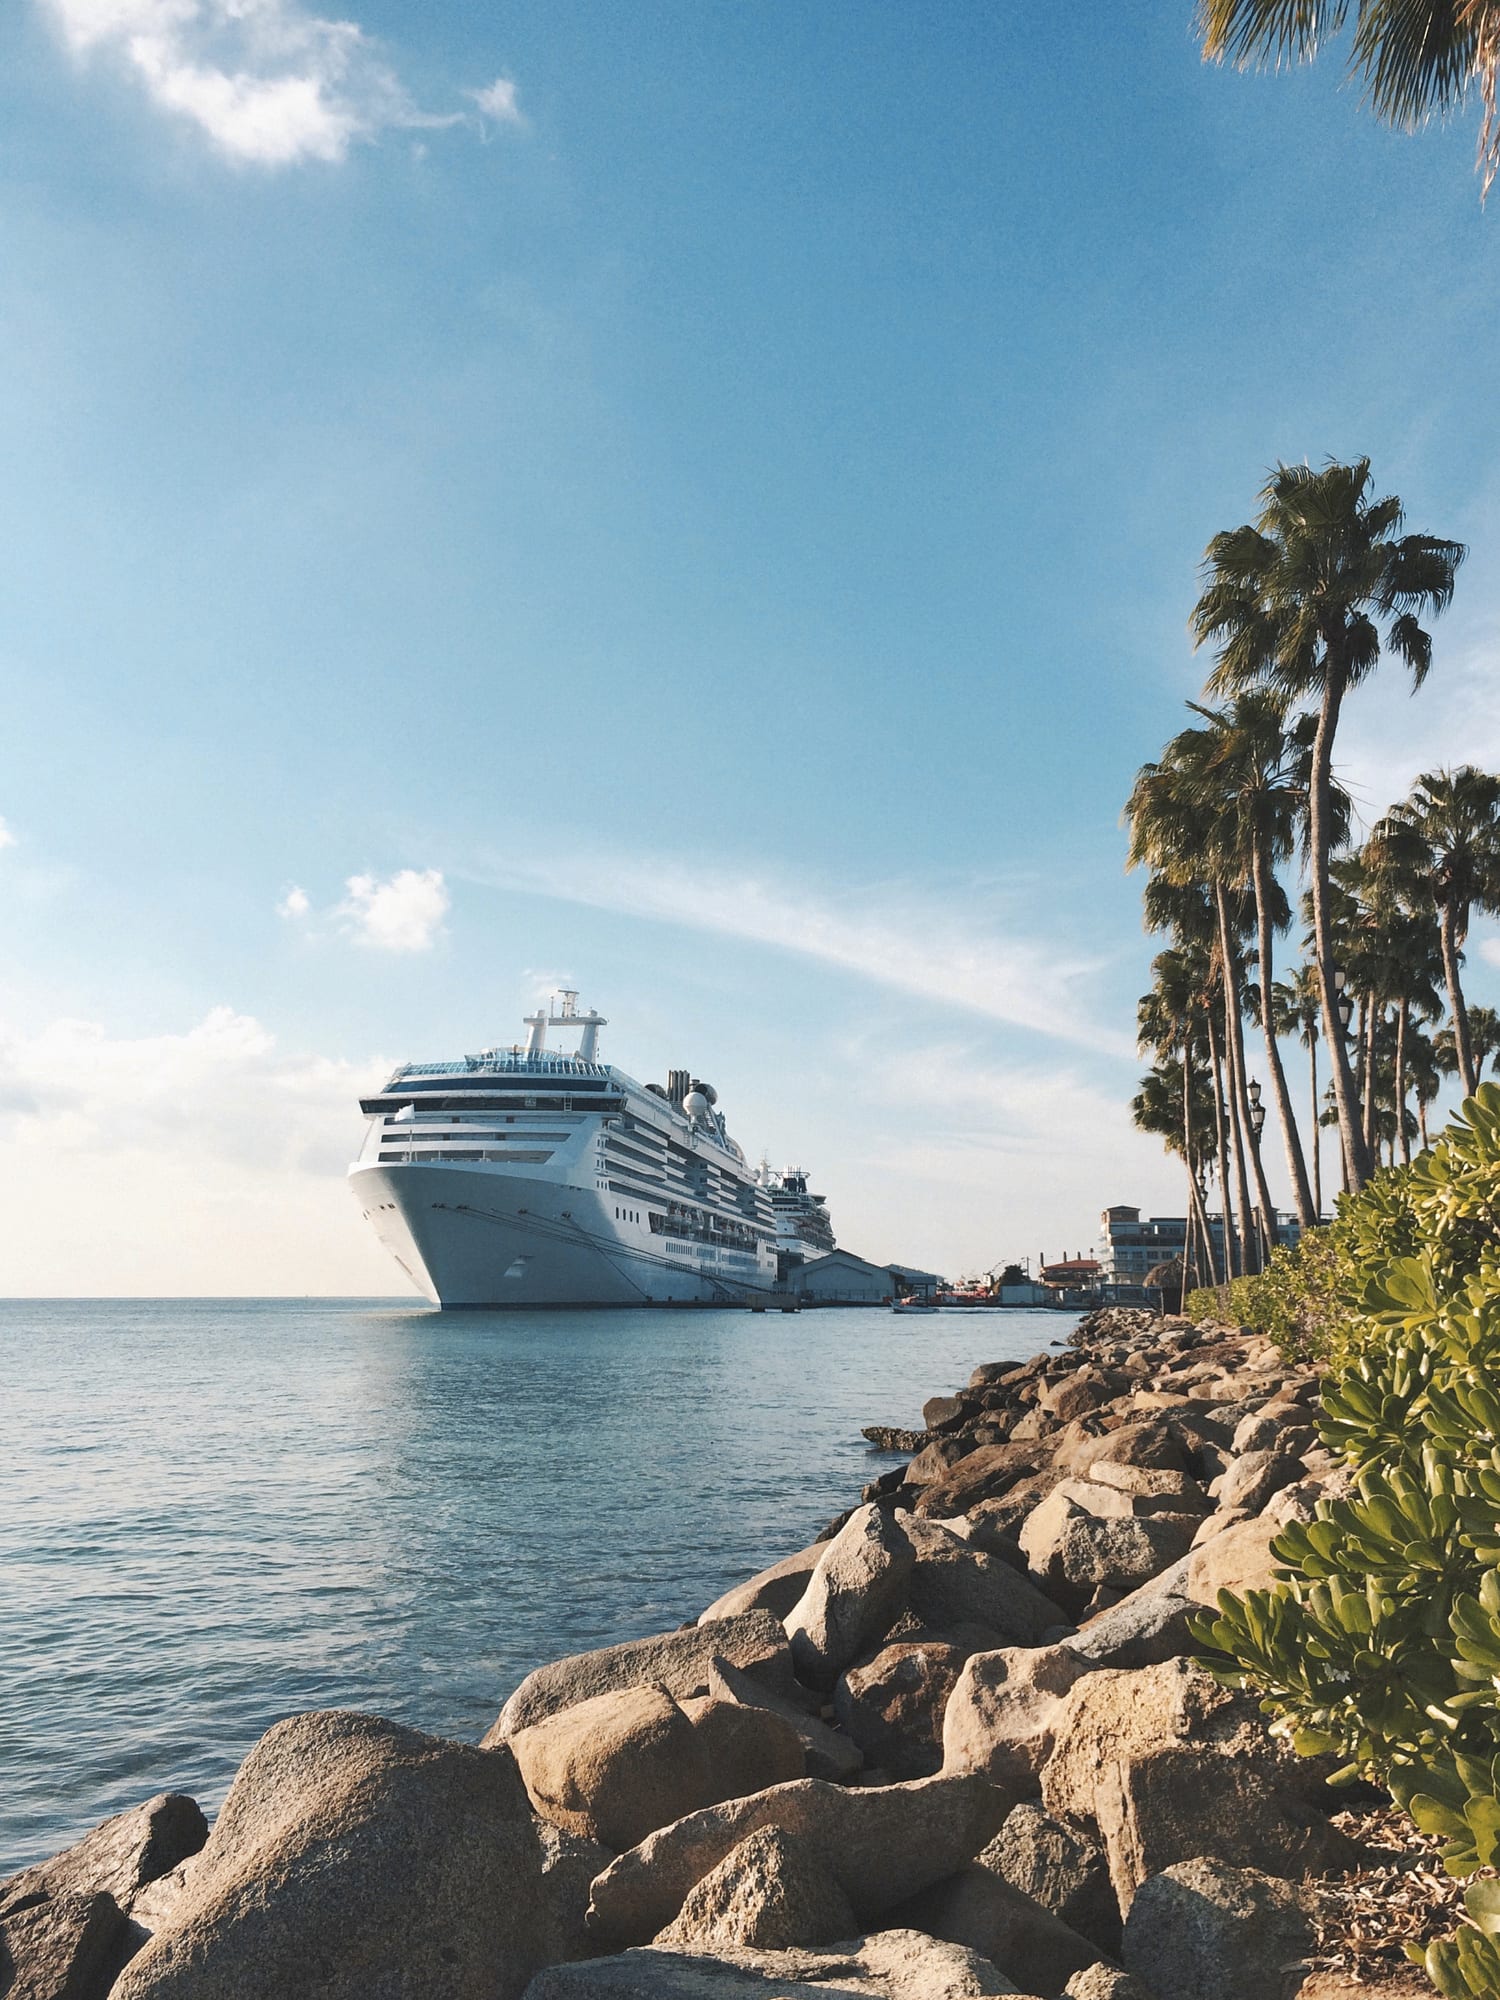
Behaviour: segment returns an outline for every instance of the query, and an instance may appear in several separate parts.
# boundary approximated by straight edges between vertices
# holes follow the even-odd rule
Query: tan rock
[[[802,1780],[697,1812],[651,1835],[636,1848],[618,1857],[595,1882],[588,1926],[596,1937],[618,1943],[645,1943],[674,1921],[690,1890],[752,1832],[772,1826],[804,1839],[827,1863],[863,1925],[881,1921],[883,1913],[965,1864],[994,1836],[1012,1799],[975,1774],[936,1777],[888,1786],[847,1790],[815,1780]]]
[[[712,1696],[687,1699],[681,1704],[705,1753],[709,1788],[699,1804],[710,1804],[760,1791],[771,1785],[793,1781],[807,1775],[803,1738],[794,1720],[762,1706],[746,1705]]]
[[[943,1768],[947,1773],[980,1772],[1018,1797],[1034,1792],[1054,1747],[1054,1732],[1064,1698],[1088,1668],[1065,1644],[1039,1648],[1007,1648],[975,1655],[966,1663],[944,1713],[942,1730]]]
[[[123,1912],[129,1913],[142,1890],[201,1849],[208,1835],[207,1821],[195,1801],[183,1795],[162,1793],[139,1806],[106,1819],[72,1846],[47,1860],[29,1867],[0,1885],[0,1908],[43,1894],[56,1895],[66,1891],[88,1894],[107,1892]]]
[[[697,1621],[700,1626],[753,1611],[767,1611],[782,1620],[799,1599],[827,1544],[817,1543],[794,1553],[726,1592],[703,1612]]]
[[[538,1832],[513,1757],[423,1735],[379,1719],[341,1711],[292,1717],[273,1728],[242,1764],[179,1906],[122,1973],[110,2000],[355,2000],[387,1990],[392,1966],[400,1965],[404,1992],[442,1994],[445,2000],[515,2000],[553,1939]]]
[[[912,1546],[893,1514],[872,1504],[860,1507],[825,1548],[803,1594],[784,1621],[798,1678],[810,1687],[831,1688],[839,1673],[885,1633],[903,1606],[916,1558]]]
[[[726,1946],[771,1950],[817,1945],[856,1935],[860,1927],[845,1895],[819,1853],[777,1827],[754,1831],[691,1889],[677,1918],[652,1941],[658,1947],[691,1951],[716,1951]]]
[[[978,1856],[976,1864],[997,1874],[1106,1953],[1118,1954],[1122,1924],[1104,1850],[1074,1825],[1051,1816],[1035,1801],[1024,1801],[1012,1810],[999,1833]]]
[[[892,1922],[971,1949],[997,1966],[1006,1976],[1028,1991],[1056,1994],[1073,1974],[1100,1961],[1104,1955],[1090,1942],[994,1872],[973,1864],[915,1897],[894,1912]]]
[[[102,2000],[129,1942],[127,1921],[109,1892],[60,1889],[55,1893],[36,1892],[30,1899],[0,1904],[0,1980],[8,2000]]]
[[[534,1811],[553,1824],[597,1842],[617,1853],[637,1844],[647,1833],[709,1803],[710,1776],[705,1744],[687,1715],[664,1687],[649,1684],[597,1696],[547,1717],[508,1739]]]
[[[550,1968],[532,1981],[525,2000],[841,2000],[850,1994],[864,2000],[980,2000],[980,1996],[1015,1994],[1017,1989],[990,1963],[963,1948],[908,1931],[889,1930],[829,1947],[779,1951],[720,1947],[711,1957],[649,1948],[576,1966]]]
[[[790,1652],[782,1622],[767,1610],[757,1608],[732,1617],[563,1658],[540,1667],[526,1677],[507,1701],[481,1747],[491,1748],[549,1715],[595,1696],[655,1682],[678,1698],[705,1693],[709,1663],[720,1656],[779,1690],[788,1693],[793,1684]]]
[[[1228,1864],[1290,1879],[1347,1870],[1358,1863],[1355,1847],[1322,1815],[1278,1790],[1252,1765],[1209,1748],[1185,1745],[1157,1747],[1117,1760],[1107,1768],[1095,1796],[1095,1812],[1122,1916],[1127,1914],[1142,1882],[1174,1865],[1207,1854]]]
[[[937,1521],[914,1514],[897,1517],[914,1550],[915,1562],[907,1592],[912,1613],[929,1629],[982,1626],[995,1636],[991,1642],[1036,1645],[1047,1632],[1066,1620],[1060,1607],[1017,1570],[1009,1560],[947,1530]]]
[[[960,1460],[942,1479],[933,1482],[922,1491],[915,1510],[921,1515],[936,1518],[969,1511],[980,1502],[998,1498],[1023,1479],[1037,1476],[1050,1454],[1038,1442],[1016,1441],[1014,1433],[1005,1443],[981,1447]]]
[[[858,1746],[842,1732],[827,1725],[819,1717],[768,1689],[727,1662],[717,1659],[710,1664],[708,1694],[715,1699],[768,1710],[790,1725],[800,1740],[804,1754],[805,1776],[848,1782],[863,1767],[864,1757]]]
[[[1182,1588],[1197,1603],[1216,1609],[1220,1589],[1239,1595],[1250,1589],[1270,1589],[1276,1581],[1276,1567],[1270,1552],[1271,1542],[1280,1531],[1280,1525],[1261,1514],[1244,1519],[1202,1542],[1191,1554]]]
[[[1151,1878],[1138,1890],[1125,1925],[1122,1949],[1125,1969],[1138,1977],[1153,1994],[1180,2000],[1283,2000],[1296,1988],[1313,1933],[1296,1891],[1283,1881],[1200,1857]]]

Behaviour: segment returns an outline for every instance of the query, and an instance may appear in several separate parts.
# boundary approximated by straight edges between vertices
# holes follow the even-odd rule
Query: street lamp
[[[1346,993],[1347,973],[1340,964],[1335,963],[1331,968],[1331,976],[1335,997],[1334,1005],[1343,1031],[1347,1035],[1354,1009],[1353,998]]]
[[[1247,1094],[1250,1105],[1250,1117],[1256,1140],[1259,1141],[1266,1119],[1266,1109],[1262,1103],[1262,1087],[1257,1079],[1251,1079],[1247,1087]]]

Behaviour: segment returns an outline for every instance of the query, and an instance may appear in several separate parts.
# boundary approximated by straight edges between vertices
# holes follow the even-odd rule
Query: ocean
[[[806,1543],[894,1459],[872,1453],[859,1434],[863,1424],[919,1425],[922,1401],[962,1384],[978,1361],[1027,1356],[1065,1337],[1075,1320],[1057,1312],[826,1310],[790,1316],[724,1312],[439,1313],[397,1301],[0,1301],[0,1877],[65,1845],[102,1818],[162,1790],[188,1791],[212,1812],[247,1749],[281,1715],[324,1706],[360,1707],[438,1733],[477,1740],[523,1674],[553,1657],[678,1626],[733,1584]]]

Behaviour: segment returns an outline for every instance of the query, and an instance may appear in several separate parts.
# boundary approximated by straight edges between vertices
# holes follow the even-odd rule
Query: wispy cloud
[[[17,837],[4,819],[0,817],[0,852],[17,844]]]
[[[400,953],[430,950],[440,935],[451,900],[442,872],[433,868],[421,871],[404,869],[384,880],[368,874],[349,877],[346,885],[347,895],[335,913],[345,930],[360,943],[375,949]]]
[[[305,890],[294,884],[276,904],[276,914],[283,919],[291,921],[299,921],[308,917],[311,911],[311,901]]]
[[[1091,1019],[1080,990],[1098,969],[1098,961],[1068,946],[1005,932],[995,926],[977,888],[971,898],[926,896],[907,885],[881,884],[836,899],[776,880],[712,867],[696,869],[665,860],[597,856],[488,864],[476,877],[496,886],[722,935],[809,957],[896,990],[1109,1054],[1131,1055],[1131,1040]]]
[[[222,154],[234,161],[270,167],[344,160],[352,144],[391,128],[438,127],[471,121],[472,113],[435,114],[419,109],[380,48],[356,22],[310,13],[295,0],[38,0],[76,56],[110,59],[132,76],[158,108],[194,124]],[[474,96],[492,121],[521,125],[514,84],[503,78]]]
[[[519,107],[517,84],[511,79],[502,75],[484,89],[468,92],[484,117],[495,123],[525,126],[526,120]]]

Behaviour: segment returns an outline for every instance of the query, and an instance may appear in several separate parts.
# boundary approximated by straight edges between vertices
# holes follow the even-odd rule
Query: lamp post
[[[1335,992],[1335,1007],[1343,1033],[1347,1035],[1354,1008],[1353,998],[1346,992],[1347,982],[1347,973],[1341,964],[1335,963],[1330,971]]]
[[[1266,1120],[1267,1112],[1262,1102],[1262,1087],[1258,1080],[1252,1078],[1247,1086],[1253,1142],[1258,1160],[1260,1149],[1261,1137]],[[1263,1214],[1260,1218],[1261,1250],[1260,1262],[1263,1269],[1268,1260],[1272,1246],[1270,1230],[1271,1218]]]

